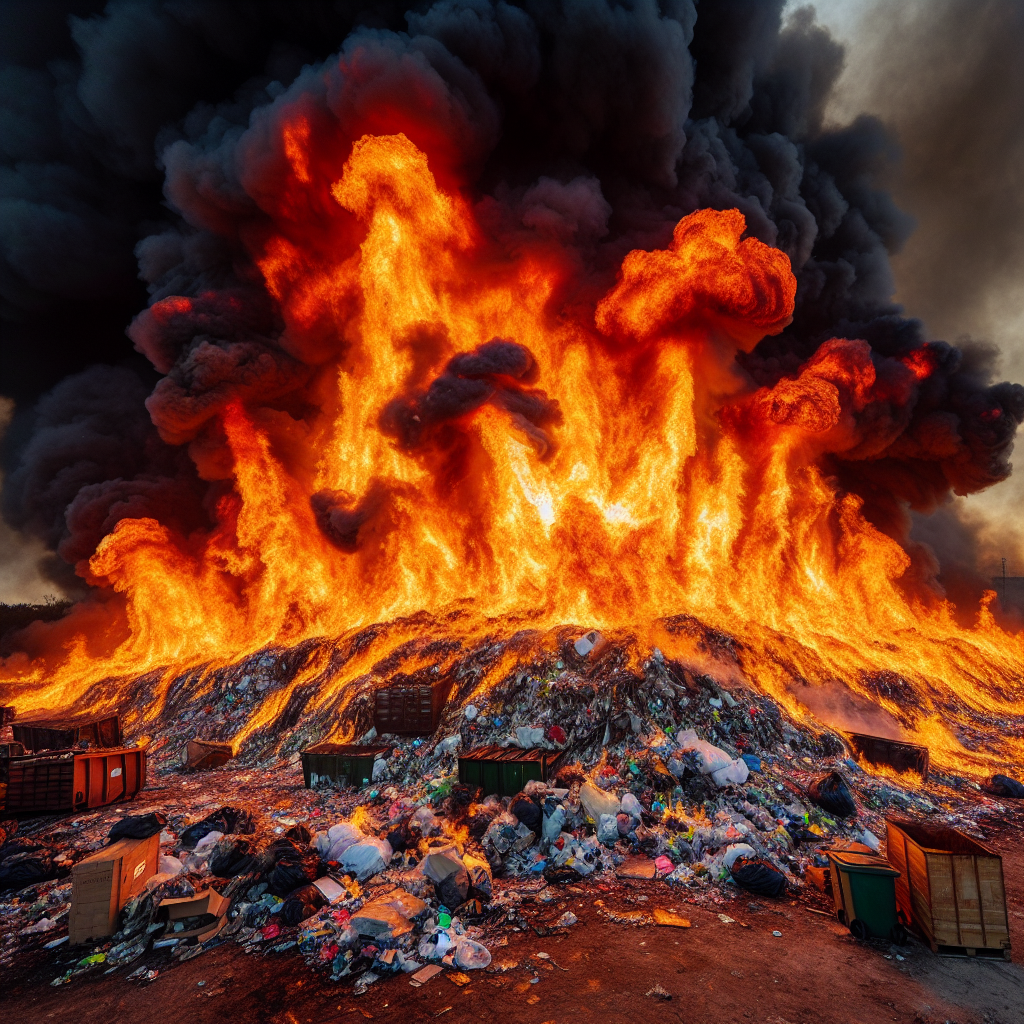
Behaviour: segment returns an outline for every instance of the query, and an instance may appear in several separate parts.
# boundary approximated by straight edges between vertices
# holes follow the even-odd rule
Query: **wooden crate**
[[[76,864],[72,870],[72,902],[69,917],[69,944],[74,945],[114,934],[119,912],[131,898],[141,892],[146,882],[156,871],[159,855],[159,833],[145,839],[123,839],[95,852]]]
[[[855,752],[870,763],[887,765],[900,772],[913,771],[919,773],[924,781],[928,778],[929,754],[928,747],[864,734],[851,733],[846,735]]]
[[[377,690],[375,694],[375,706],[374,723],[378,734],[431,734],[437,729],[441,713],[451,692],[454,680],[449,677],[429,683],[393,683]]]
[[[935,953],[1010,958],[1010,942],[1001,856],[958,830],[894,819],[887,821],[887,860],[901,873],[896,885],[897,906],[904,920],[918,929]]]
[[[147,757],[145,748],[100,749],[96,750],[51,752],[47,754],[16,757],[10,760],[6,798],[6,812],[15,815],[27,815],[63,812],[97,807],[134,798],[146,783]]]
[[[23,744],[25,748],[36,753],[46,750],[65,750],[87,743],[90,747],[119,748],[123,745],[123,734],[118,714],[99,719],[60,722],[56,721],[22,722],[13,726],[13,738]]]

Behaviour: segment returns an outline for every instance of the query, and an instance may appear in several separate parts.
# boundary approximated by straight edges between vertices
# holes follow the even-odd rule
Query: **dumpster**
[[[856,753],[870,763],[886,765],[900,772],[913,771],[919,773],[923,780],[927,780],[929,765],[929,749],[923,746],[865,734],[849,733],[847,737],[851,746]]]
[[[828,855],[834,902],[838,920],[847,926],[855,937],[862,939],[873,937],[890,939],[898,944],[905,944],[907,933],[897,914],[895,883],[900,874],[882,858],[874,854],[848,851],[830,851]]]
[[[306,789],[327,783],[336,786],[360,786],[371,779],[374,761],[380,758],[385,759],[390,756],[392,748],[386,745],[365,745],[321,743],[300,752]]]
[[[186,747],[186,754],[183,767],[190,770],[210,770],[225,765],[234,755],[233,745],[229,742],[208,740],[197,737],[188,741]]]
[[[459,783],[482,787],[486,795],[512,796],[521,791],[526,783],[531,780],[546,782],[561,753],[542,750],[526,750],[512,747],[506,748],[492,745],[472,749],[458,758]]]
[[[377,690],[375,694],[374,724],[378,734],[431,734],[437,729],[441,713],[453,687],[454,679],[450,677],[436,680],[430,683],[394,682]]]
[[[1001,857],[992,850],[956,829],[890,818],[887,824],[887,859],[901,873],[896,888],[898,909],[905,920],[919,930],[933,951],[942,955],[969,956],[1010,959],[1010,943],[1005,890]]]
[[[89,809],[133,799],[146,784],[147,753],[144,748],[111,749],[54,751],[39,755],[27,755],[10,759],[6,800],[6,812],[13,815],[31,815]]]
[[[123,744],[123,734],[118,714],[99,719],[74,721],[24,722],[13,725],[13,738],[24,745],[26,749],[36,753],[47,750],[67,750],[85,743],[91,747],[120,748]]]

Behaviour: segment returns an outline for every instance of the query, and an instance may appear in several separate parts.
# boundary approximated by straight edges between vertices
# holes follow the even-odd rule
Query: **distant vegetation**
[[[37,620],[44,621],[54,621],[63,617],[72,608],[73,602],[48,595],[42,604],[8,604],[0,603],[0,656],[6,656],[13,652],[11,641],[15,633]]]

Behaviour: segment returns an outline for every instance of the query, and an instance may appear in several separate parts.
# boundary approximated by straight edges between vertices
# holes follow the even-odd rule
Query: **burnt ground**
[[[336,985],[309,969],[295,952],[248,955],[230,941],[181,964],[159,952],[148,953],[145,964],[162,972],[146,986],[124,981],[125,968],[109,976],[86,976],[67,986],[52,988],[49,982],[63,971],[67,951],[39,952],[0,979],[0,1019],[13,1022],[95,1024],[142,1021],[193,1024],[229,1021],[283,1024],[321,1024],[328,1021],[507,1021],[534,1024],[673,1022],[692,1024],[874,1024],[891,1021],[921,1024],[1021,1024],[1024,1018],[1024,812],[988,835],[988,841],[1003,857],[1014,962],[937,957],[916,939],[901,949],[881,941],[860,943],[824,911],[830,906],[817,891],[806,889],[798,900],[739,897],[701,905],[687,902],[686,892],[653,880],[569,887],[557,910],[572,908],[580,923],[558,935],[537,935],[551,909],[538,907],[531,928],[509,932],[508,945],[494,949],[491,969],[470,972],[470,982],[459,989],[444,973],[417,989],[404,976],[381,981],[356,998],[349,978]],[[655,907],[673,908],[693,923],[690,929],[628,923],[626,915],[647,913]],[[659,984],[672,999],[646,994]]]

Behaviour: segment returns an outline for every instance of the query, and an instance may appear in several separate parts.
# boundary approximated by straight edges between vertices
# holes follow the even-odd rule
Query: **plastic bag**
[[[619,833],[617,820],[617,816],[613,814],[602,814],[597,825],[597,838],[602,843],[612,845],[619,840]]]
[[[49,880],[58,877],[59,871],[53,861],[51,851],[44,847],[34,850],[23,850],[2,856],[4,851],[0,849],[0,894],[19,890],[35,883]]]
[[[853,795],[846,782],[840,773],[834,771],[813,781],[807,789],[808,796],[815,804],[831,815],[837,818],[844,818],[856,815],[857,809]]]
[[[597,824],[602,815],[616,815],[619,809],[619,800],[614,794],[603,791],[588,780],[580,788],[579,799],[588,817]]]
[[[319,875],[319,859],[315,852],[299,850],[290,840],[280,839],[271,844],[264,852],[260,862],[270,893],[283,898],[298,888],[313,882]]]
[[[781,895],[787,887],[787,881],[784,874],[777,869],[767,860],[757,857],[739,857],[734,860],[731,870],[732,877],[738,886],[746,890],[762,896],[775,897]]]
[[[540,746],[545,742],[544,729],[539,727],[532,727],[520,726],[515,729],[516,739],[516,745],[523,749],[531,749]]]
[[[279,912],[280,919],[287,925],[293,926],[310,917],[327,904],[327,900],[321,891],[313,884],[301,886],[288,896]]]
[[[469,896],[485,903],[490,902],[492,895],[492,875],[489,863],[467,854],[463,859],[468,874],[470,887]]]
[[[540,807],[523,792],[514,797],[509,807],[510,813],[521,823],[535,833],[541,832],[543,815]]]
[[[756,858],[756,851],[749,844],[739,843],[729,845],[725,851],[724,860],[725,867],[731,871],[734,863],[739,857],[752,858]]]
[[[353,875],[361,882],[384,870],[391,860],[392,850],[387,841],[368,836],[360,842],[350,846],[344,852],[340,861],[343,870],[347,873]]]
[[[694,730],[690,729],[679,734],[677,738],[680,748],[683,752],[691,751],[697,754],[703,774],[710,774],[730,765],[733,760],[727,752],[699,738]]]
[[[566,821],[566,812],[564,807],[550,799],[545,802],[542,834],[545,842],[550,844],[555,841],[564,829]]]
[[[995,774],[981,787],[987,792],[992,795],[1004,798],[1019,799],[1024,799],[1024,784],[1008,776],[1001,774]]]
[[[628,792],[623,795],[620,804],[620,810],[638,823],[641,819],[642,808],[638,798],[632,793]]]
[[[491,956],[487,948],[480,943],[465,937],[458,939],[455,949],[455,964],[464,969],[480,969],[488,967],[491,962]]]
[[[252,834],[255,830],[251,814],[245,810],[229,807],[223,807],[182,831],[179,837],[179,846],[184,849],[192,850],[201,839],[211,832],[218,831],[224,835],[233,834]]]
[[[251,844],[247,840],[240,838],[224,838],[217,842],[208,860],[208,864],[211,874],[221,878],[229,878],[248,871],[254,866],[255,860]]]
[[[734,759],[725,766],[710,773],[712,780],[720,787],[730,784],[742,785],[746,781],[749,775],[749,768],[743,759]]]
[[[166,816],[159,812],[153,812],[148,814],[124,817],[113,825],[108,834],[108,841],[113,842],[124,838],[139,839],[144,839],[160,833],[167,822]]]
[[[316,847],[318,852],[323,860],[341,862],[343,855],[348,848],[362,841],[365,837],[363,832],[357,827],[346,822],[342,822],[333,826],[325,833],[319,834],[316,838]]]

